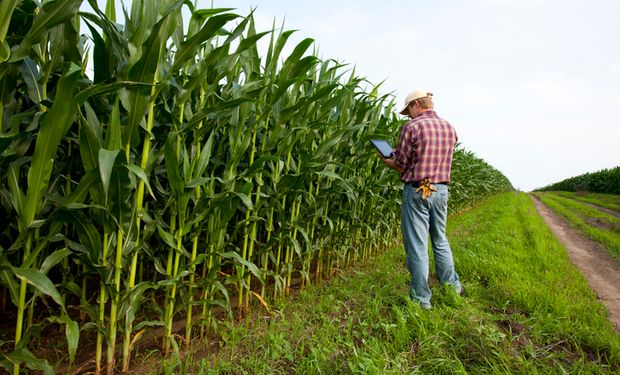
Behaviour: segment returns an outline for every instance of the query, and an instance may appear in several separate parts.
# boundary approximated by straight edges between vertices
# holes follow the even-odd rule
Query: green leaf
[[[215,106],[211,107],[206,107],[195,113],[184,127],[182,130],[187,131],[196,126],[204,120],[208,116],[218,112],[230,109],[237,109],[242,103],[253,102],[256,100],[252,98],[244,97],[221,102],[218,102]],[[202,131],[206,131],[209,129],[205,127]]]
[[[314,42],[314,40],[310,38],[305,38],[295,47],[293,51],[285,61],[281,70],[282,76],[288,78],[292,78],[295,76],[290,74],[292,67],[298,63],[303,55],[307,50]]]
[[[7,269],[4,270],[0,268],[0,279],[4,280],[4,285],[8,288],[10,295],[11,300],[14,305],[17,306],[19,305],[19,288],[20,288],[19,284],[11,272]]]
[[[173,193],[178,199],[184,192],[185,186],[179,170],[179,162],[177,156],[177,145],[176,141],[177,137],[172,131],[168,136],[166,140],[164,154],[168,180]]]
[[[25,58],[21,65],[20,69],[22,77],[27,86],[30,99],[35,103],[38,104],[43,100],[43,96],[42,89],[40,83],[40,74],[36,65],[33,60],[29,58]]]
[[[316,174],[322,177],[327,177],[336,180],[342,180],[342,177],[336,173],[331,171],[325,170],[324,171],[320,171],[316,172]]]
[[[192,18],[196,18],[202,20],[203,20],[216,14],[217,14],[233,10],[235,10],[235,8],[208,8],[206,9],[198,9],[193,12],[192,13]]]
[[[7,133],[0,133],[0,155],[8,148],[19,133],[19,129],[15,129]],[[0,91],[0,97],[2,93]]]
[[[54,285],[49,279],[49,278],[38,270],[30,268],[26,269],[19,268],[15,267],[11,267],[14,274],[21,280],[23,280],[35,287],[41,293],[51,297],[56,303],[62,307],[63,311],[65,311],[64,302],[60,294]]]
[[[252,201],[247,194],[240,192],[232,191],[231,193],[240,198],[242,202],[243,202],[247,209],[252,210],[254,206],[252,202]]]
[[[73,253],[67,248],[63,248],[56,251],[47,257],[43,263],[40,270],[41,274],[47,274],[50,269],[59,263]]]
[[[146,327],[154,327],[152,328],[159,327],[164,327],[165,323],[162,321],[156,320],[153,320],[149,321],[144,321],[140,322],[133,327],[133,332],[138,331]]]
[[[12,197],[12,203],[17,213],[18,217],[23,217],[24,211],[24,201],[26,198],[19,185],[20,168],[28,159],[23,158],[11,163],[9,167],[8,180],[9,187]]]
[[[41,124],[28,174],[28,191],[26,197],[26,205],[23,214],[22,224],[29,225],[34,219],[40,208],[42,197],[48,187],[54,159],[58,146],[71,126],[77,107],[73,96],[73,92],[82,68],[72,63],[59,82],[57,88],[57,99]]]
[[[98,168],[98,159],[99,151],[102,147],[101,130],[101,126],[96,115],[91,106],[87,103],[85,103],[84,108],[86,112],[86,117],[80,116],[80,126],[79,139],[80,153],[84,169],[88,172]]]
[[[10,56],[10,48],[7,42],[5,41],[0,41],[0,63],[2,63],[8,60]]]
[[[76,16],[82,0],[57,0],[45,2],[34,20],[32,26],[18,47],[13,53],[9,62],[14,62],[23,59],[28,55],[28,51],[32,45],[40,42],[53,27],[67,21]]]
[[[174,236],[163,228],[161,225],[157,225],[157,230],[160,236],[164,241],[166,244],[172,248],[176,248],[177,246]]]
[[[150,83],[137,82],[131,81],[116,81],[118,82],[106,83],[100,83],[93,85],[87,87],[79,92],[76,96],[76,100],[78,104],[82,104],[92,97],[101,96],[117,92],[120,88],[133,89],[141,89],[148,88],[154,85]]]
[[[266,32],[262,32],[248,37],[243,39],[239,44],[237,48],[234,53],[235,54],[239,54],[247,49],[255,46],[258,40],[259,40],[265,35],[270,33],[272,31],[268,31]]]
[[[198,47],[206,41],[216,35],[216,32],[227,23],[232,20],[239,17],[239,15],[233,14],[222,14],[216,16],[210,17],[202,29],[190,38],[181,44],[175,56],[174,64],[170,70],[170,74],[177,71],[187,62],[191,59],[192,61],[196,56]]]
[[[99,163],[100,175],[103,187],[104,196],[106,201],[108,196],[110,182],[115,163],[116,158],[121,150],[108,150],[103,148],[99,150]]]
[[[203,175],[206,169],[211,158],[212,151],[213,147],[213,142],[215,131],[212,131],[207,141],[201,151],[201,152],[196,170],[195,177],[199,177]]]
[[[135,318],[135,313],[139,310],[141,303],[143,299],[142,296],[144,292],[150,289],[156,288],[156,284],[152,282],[140,282],[132,288],[128,295],[124,297],[121,307],[119,315],[124,316],[126,324],[128,323],[132,324]]]
[[[147,39],[142,45],[143,56],[129,69],[129,77],[132,81],[150,84],[155,84],[155,76],[158,69],[167,36],[162,28],[166,22],[168,16],[179,8],[183,2],[174,2],[165,12],[160,20],[153,26]],[[145,115],[150,97],[150,93],[146,93],[141,89],[139,90],[130,90],[129,96],[130,100],[127,109],[129,113],[128,122],[125,135],[125,145],[129,144],[134,145],[134,140],[138,139],[137,133],[138,127]]]
[[[121,149],[123,144],[122,139],[121,119],[120,118],[119,100],[118,95],[113,106],[106,134],[105,141],[105,148],[112,150],[116,150]]]
[[[52,317],[48,318],[49,321],[67,325],[66,326],[66,334],[70,363],[71,365],[75,359],[75,355],[78,347],[80,334],[80,330],[78,324],[74,321],[70,319],[67,315],[60,315],[62,316]]]
[[[4,43],[10,23],[12,14],[16,7],[20,4],[22,0],[3,0],[0,4],[0,42]]]
[[[156,200],[156,197],[153,192],[150,185],[148,178],[146,174],[139,166],[132,164],[128,164],[126,165],[125,165],[128,170],[133,173],[144,182],[147,188],[150,195]]]
[[[238,263],[243,265],[249,269],[252,274],[259,279],[262,279],[262,273],[260,269],[253,263],[242,258],[238,253],[234,252],[230,251],[232,252],[226,252],[221,254],[222,257],[228,259],[232,259]]]
[[[4,354],[4,357],[9,360],[13,364],[25,364],[29,369],[34,370],[38,370],[43,371],[44,374],[49,375],[53,375],[55,374],[54,370],[48,361],[36,358],[31,352],[24,348],[19,348],[8,354]]]
[[[211,181],[211,179],[209,178],[202,177],[195,179],[191,180],[186,183],[185,188],[190,189],[192,189],[198,187],[203,186]]]
[[[110,56],[104,40],[93,26],[89,22],[85,22],[90,31],[94,44],[93,58],[94,74],[93,84],[97,84],[106,81],[110,78]]]
[[[288,30],[284,31],[279,35],[273,50],[270,48],[269,52],[266,59],[266,65],[275,75],[275,72],[281,52],[286,44],[286,43],[290,37],[297,30]]]
[[[65,200],[62,205],[68,205],[76,203],[83,202],[88,192],[91,188],[100,178],[99,172],[96,169],[85,174],[80,181],[78,185]]]

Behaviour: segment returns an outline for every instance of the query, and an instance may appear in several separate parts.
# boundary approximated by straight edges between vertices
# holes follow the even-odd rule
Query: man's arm
[[[381,154],[378,153],[382,160],[387,166],[396,171],[399,173],[403,173],[405,171],[396,163],[395,159],[387,159],[382,157]]]

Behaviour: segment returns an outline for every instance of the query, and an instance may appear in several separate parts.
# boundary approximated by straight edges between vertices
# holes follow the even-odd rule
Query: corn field
[[[569,178],[546,186],[535,190],[537,191],[569,191],[574,192],[579,191],[586,192],[612,194],[616,194],[620,195],[620,166],[614,167],[616,168],[605,169],[595,172],[587,173]]]
[[[0,214],[3,218],[0,241],[0,308],[4,324],[0,339],[0,366],[16,374],[26,369],[54,373],[51,362],[71,366],[78,354],[91,355],[95,372],[129,371],[131,356],[146,333],[160,331],[162,352],[167,353],[217,330],[216,313],[241,318],[252,305],[261,308],[298,285],[303,286],[396,243],[400,239],[399,208],[401,185],[397,176],[382,164],[367,140],[375,137],[397,137],[402,122],[394,113],[393,96],[381,94],[352,69],[336,61],[317,58],[312,39],[304,39],[282,55],[293,32],[279,27],[257,32],[252,15],[242,16],[229,9],[195,9],[190,1],[170,0],[133,1],[120,18],[113,1],[77,0],[2,0],[0,9]],[[458,209],[476,201],[481,196],[513,188],[501,173],[461,148],[454,158],[451,209]],[[65,358],[40,358],[42,334],[63,332]],[[84,349],[84,336],[94,344]],[[259,53],[259,41],[269,46]],[[183,320],[181,331],[172,325]],[[85,2],[94,10],[83,11]]]

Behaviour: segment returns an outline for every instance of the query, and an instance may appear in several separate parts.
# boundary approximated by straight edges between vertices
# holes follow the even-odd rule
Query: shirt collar
[[[433,110],[429,110],[424,112],[414,119],[425,117],[437,117],[437,115],[435,111]]]
[[[433,110],[429,110],[424,112],[418,116],[412,119],[409,119],[408,123],[411,123],[421,119],[432,117],[438,118],[436,117],[438,117],[437,113]]]

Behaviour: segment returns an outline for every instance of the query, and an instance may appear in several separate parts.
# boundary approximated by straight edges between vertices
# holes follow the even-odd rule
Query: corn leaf
[[[29,369],[43,371],[44,374],[49,375],[53,375],[55,374],[54,370],[48,361],[36,358],[31,352],[24,348],[19,348],[8,354],[1,354],[14,365],[17,364],[25,364]],[[13,371],[12,365],[8,370]]]
[[[28,51],[32,45],[38,43],[44,38],[51,28],[67,21],[74,17],[77,13],[82,0],[57,0],[44,3],[33,22],[32,26],[18,47],[11,55],[10,62],[14,62],[23,59],[28,55]]]
[[[132,81],[150,84],[155,84],[155,76],[159,66],[164,45],[167,38],[166,29],[162,29],[166,23],[168,16],[179,9],[182,4],[182,1],[176,1],[166,10],[159,21],[149,30],[150,34],[142,46],[143,55],[140,58],[129,70],[129,77]],[[140,123],[143,119],[147,109],[150,93],[146,93],[142,90],[130,90],[129,101],[127,109],[129,113],[128,124],[125,135],[125,145],[130,144],[134,147],[138,142],[137,130]],[[143,28],[148,21],[148,17],[144,17],[139,25],[140,33],[146,32]],[[142,39],[137,34],[133,34],[135,44]],[[147,5],[146,8],[147,13],[152,11],[151,6]],[[137,6],[135,2],[133,6]]]
[[[63,248],[56,251],[48,256],[47,256],[45,260],[41,266],[40,271],[43,274],[47,274],[51,268],[73,253],[67,248]]]
[[[9,291],[10,297],[12,302],[16,307],[19,303],[19,284],[12,273],[8,269],[4,269],[0,268],[0,279],[3,280],[3,284]],[[0,260],[5,264],[9,264],[7,260],[4,258]]]
[[[51,297],[64,311],[65,309],[63,299],[54,285],[47,276],[46,276],[38,270],[30,268],[23,268],[11,267],[11,269],[15,275],[15,276],[33,286],[41,293]]]
[[[120,151],[121,150],[109,150],[101,148],[98,155],[100,175],[103,187],[103,191],[106,202],[108,198],[110,182],[116,159]]]
[[[104,40],[94,27],[89,22],[85,22],[90,31],[94,43],[93,60],[94,79],[93,81],[95,84],[106,81],[110,78],[111,74],[110,69],[110,56]]]
[[[29,58],[25,58],[22,63],[20,69],[23,78],[28,88],[28,93],[31,100],[36,104],[40,103],[43,99],[43,95],[42,90],[40,83],[40,74],[36,65],[33,60]]]
[[[40,208],[42,197],[48,186],[52,170],[53,162],[58,146],[67,132],[73,121],[76,109],[75,101],[72,93],[80,74],[81,68],[76,65],[72,64],[59,81],[57,91],[65,96],[60,100],[56,100],[40,127],[28,175],[28,191],[26,197],[26,205],[23,214],[22,223],[27,226],[33,221]]]
[[[81,159],[87,173],[88,172],[97,169],[99,164],[98,163],[99,151],[102,147],[101,132],[101,127],[96,115],[91,106],[87,103],[85,103],[84,108],[86,113],[86,117],[80,116],[80,125],[79,142]]]
[[[197,48],[210,38],[213,38],[218,30],[227,23],[239,17],[237,14],[221,14],[209,18],[203,28],[198,32],[180,45],[179,49],[175,55],[175,59],[170,71],[171,73],[180,69],[188,60],[196,58]]]
[[[3,0],[0,4],[0,42],[4,43],[8,30],[13,12],[17,6],[21,3],[22,0]],[[1,63],[5,60],[0,60]]]
[[[178,198],[183,194],[185,188],[183,179],[182,179],[179,168],[179,162],[177,157],[176,142],[176,137],[174,133],[170,133],[166,141],[164,155],[165,153],[165,161],[168,179],[172,190],[174,195]]]
[[[4,133],[0,132],[0,155],[8,148],[19,133],[20,132],[16,129],[8,133]],[[3,93],[0,93],[0,99],[2,94]]]
[[[150,195],[155,199],[156,199],[156,197],[151,188],[148,178],[146,174],[139,166],[132,164],[128,164],[124,166],[128,169],[128,170],[134,174],[143,181],[147,188]]]
[[[153,84],[141,82],[125,81],[116,81],[118,82],[106,83],[101,83],[87,87],[87,88],[80,91],[76,96],[76,100],[78,104],[82,104],[92,97],[101,96],[106,95],[110,93],[114,93],[123,88],[130,89],[141,89],[148,88],[153,86]]]
[[[8,174],[8,181],[9,187],[12,197],[11,201],[17,213],[18,217],[23,217],[24,211],[24,201],[26,198],[19,185],[19,172],[21,165],[27,162],[27,159],[23,158],[15,161],[10,164]]]
[[[238,264],[245,266],[254,276],[260,279],[262,278],[262,271],[255,264],[244,259],[237,253],[232,251],[230,252],[226,252],[221,254],[222,258],[235,260],[234,261]]]
[[[70,319],[67,315],[62,315],[60,316],[52,317],[48,318],[49,321],[61,324],[65,324],[66,329],[65,329],[68,347],[69,357],[71,365],[74,361],[78,346],[80,334],[80,330],[78,324],[74,321]]]
[[[76,188],[72,191],[70,195],[65,198],[63,205],[67,205],[72,204],[78,202],[83,202],[88,192],[94,184],[100,181],[99,171],[94,170],[85,174],[81,179]]]
[[[122,134],[120,114],[119,101],[118,96],[113,105],[107,130],[105,140],[105,148],[111,150],[117,150],[122,148]]]

